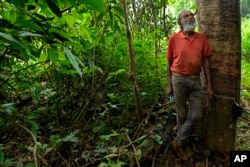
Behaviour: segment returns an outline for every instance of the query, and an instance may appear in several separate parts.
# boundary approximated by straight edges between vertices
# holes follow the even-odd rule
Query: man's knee
[[[201,121],[203,117],[203,116],[202,112],[201,114],[196,114],[191,116],[190,119],[194,122],[196,123],[197,122]]]

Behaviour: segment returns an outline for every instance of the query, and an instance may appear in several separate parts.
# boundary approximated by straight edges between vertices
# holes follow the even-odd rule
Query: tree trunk
[[[127,38],[129,55],[129,67],[128,78],[130,82],[133,92],[134,100],[135,98],[135,103],[137,111],[137,118],[139,123],[141,122],[143,118],[143,114],[140,97],[139,90],[137,83],[137,80],[135,66],[135,57],[133,45],[133,42],[129,26],[128,13],[127,7],[126,0],[123,0],[122,3],[123,3],[123,7],[125,15],[125,22]]]
[[[239,0],[197,0],[198,10],[198,22],[200,31],[205,33],[208,38],[213,54],[210,60],[212,84],[215,95],[213,99],[209,103],[208,107],[204,106],[204,119],[202,124],[203,134],[206,138],[206,142],[208,146],[220,152],[232,150],[235,148],[236,120],[233,116],[232,109],[234,101],[238,102],[240,97],[240,87],[241,65],[241,46],[240,11],[240,4]]]

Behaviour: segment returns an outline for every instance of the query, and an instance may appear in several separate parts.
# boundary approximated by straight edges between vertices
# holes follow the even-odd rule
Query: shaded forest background
[[[57,0],[1,0],[0,5],[0,126],[0,166],[16,166],[20,167],[47,166],[111,166],[115,167],[124,166],[145,166],[146,163],[166,165],[170,160],[163,157],[166,145],[171,134],[165,130],[173,125],[172,120],[174,116],[173,107],[166,94],[167,79],[166,74],[166,46],[169,35],[178,30],[176,19],[178,12],[184,9],[196,10],[196,6],[194,1],[181,0],[177,1],[168,0],[137,0],[125,1],[128,9],[129,25],[133,42],[133,49],[135,57],[134,70],[138,88],[140,102],[139,104],[143,112],[143,121],[139,122],[137,116],[138,109],[135,105],[133,86],[129,81],[129,73],[131,62],[128,52],[128,44],[125,26],[125,18],[124,7],[119,0],[80,0],[76,2],[72,0],[61,1]],[[250,79],[250,44],[248,39],[250,38],[249,0],[241,0],[242,28],[242,74],[241,103],[246,110],[238,123],[238,132],[237,149],[245,150],[250,149],[248,124],[249,126]],[[213,156],[213,150],[204,148],[201,153],[206,157]]]

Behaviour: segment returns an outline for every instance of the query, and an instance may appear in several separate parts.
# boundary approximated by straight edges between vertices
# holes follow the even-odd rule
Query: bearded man
[[[209,63],[208,59],[211,55],[211,50],[206,37],[204,34],[194,31],[196,26],[196,21],[194,15],[191,11],[184,10],[179,14],[178,21],[181,30],[178,32],[170,36],[168,44],[167,53],[166,58],[167,56],[168,65],[167,69],[168,75],[168,84],[167,91],[168,95],[173,95],[175,102],[175,108],[177,115],[177,134],[173,141],[171,142],[170,146],[183,160],[187,160],[192,157],[193,153],[187,141],[190,137],[193,126],[202,119],[202,104],[203,98],[202,87],[200,79],[200,73],[204,71],[206,82],[208,99],[210,100],[212,98],[213,92],[211,84],[210,75]]]

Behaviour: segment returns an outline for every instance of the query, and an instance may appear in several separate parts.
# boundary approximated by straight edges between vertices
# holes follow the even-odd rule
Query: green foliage
[[[139,124],[135,120],[135,107],[132,90],[127,77],[129,60],[126,33],[124,27],[124,13],[120,2],[116,0],[81,0],[77,1],[69,0],[62,1],[58,0],[10,0],[1,2],[0,17],[0,77],[0,136],[3,136],[3,148],[0,152],[1,157],[0,162],[6,166],[17,161],[23,166],[68,166],[72,165],[79,166],[87,164],[91,166],[132,166],[141,161],[153,150],[163,147],[165,139],[160,135],[147,129],[149,124]],[[165,90],[167,84],[166,69],[166,46],[168,38],[176,26],[176,10],[167,13],[163,16],[164,5],[158,0],[152,4],[148,0],[135,7],[137,11],[133,14],[132,1],[127,1],[130,13],[130,23],[133,39],[133,44],[136,62],[136,73],[143,111],[147,114],[157,110],[156,106],[163,106],[167,100]],[[196,8],[191,1],[179,1],[167,6],[171,9]],[[161,123],[156,127],[163,129],[165,124]],[[154,9],[156,14],[156,20],[152,17]]]
[[[250,23],[250,20],[248,16],[243,18],[242,19],[241,29],[242,43],[242,53],[243,59],[247,60],[249,63],[250,59],[250,43],[248,39],[249,39],[250,35],[249,27]]]
[[[245,138],[245,136],[249,136],[248,133],[248,122],[250,114],[249,113],[248,109],[247,109],[250,104],[250,84],[249,80],[250,74],[249,70],[250,68],[250,54],[249,49],[250,51],[250,45],[249,41],[250,33],[249,29],[250,21],[249,16],[247,11],[249,6],[245,5],[250,2],[246,0],[241,2],[241,13],[242,11],[241,15],[246,17],[242,17],[241,28],[241,33],[242,41],[241,45],[242,51],[241,49],[242,54],[241,69],[241,93],[240,91],[241,99],[241,103],[246,107],[242,117],[237,123],[238,131],[238,142],[237,149],[242,150],[248,150],[250,147],[249,140]]]
[[[241,0],[240,3],[241,13],[241,17],[245,17],[250,14],[250,1],[248,0]]]
[[[250,104],[248,103],[249,99],[249,93],[250,83],[248,78],[250,77],[249,69],[250,67],[250,63],[249,65],[250,59],[250,54],[249,49],[250,51],[250,44],[249,42],[250,32],[249,30],[250,20],[248,16],[243,18],[242,19],[241,33],[242,39],[242,60],[241,67],[242,65],[241,72],[241,84],[242,88],[241,91],[242,101],[247,104]]]
[[[3,150],[1,148],[0,150],[0,167],[10,167],[14,165],[15,165],[15,164],[12,159],[8,159],[8,157],[6,160],[5,155],[5,154]]]

